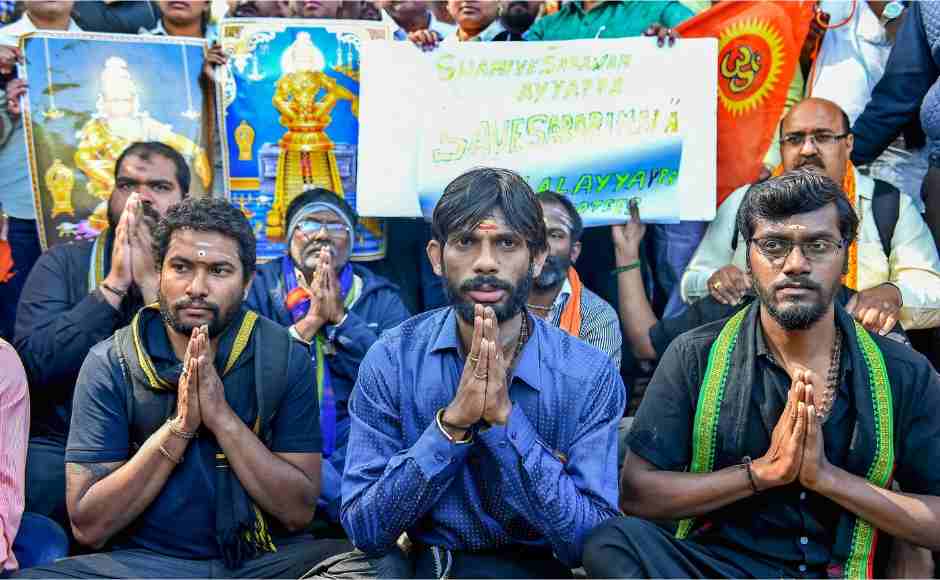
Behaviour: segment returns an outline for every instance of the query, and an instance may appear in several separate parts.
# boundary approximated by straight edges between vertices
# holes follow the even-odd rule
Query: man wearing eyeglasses
[[[685,333],[669,345],[649,385],[628,438],[629,449],[621,475],[619,506],[627,517],[611,518],[597,527],[585,543],[583,562],[590,578],[899,577],[901,569],[885,569],[888,546],[940,550],[940,462],[940,378],[922,354],[866,330],[835,302],[860,222],[839,185],[817,169],[804,167],[755,185],[741,203],[737,218],[750,281],[758,299],[731,317]],[[669,531],[653,522],[678,519],[678,528]],[[896,565],[904,553],[895,552],[891,565]],[[905,493],[891,490],[895,479]]]
[[[824,99],[810,98],[799,102],[782,121],[780,136],[782,165],[775,169],[774,176],[801,167],[818,167],[843,189],[861,219],[858,240],[849,247],[844,285],[859,292],[846,304],[846,310],[868,330],[886,335],[899,320],[905,330],[940,326],[940,259],[927,226],[908,195],[899,194],[893,186],[860,174],[850,161],[854,138],[850,132],[847,115],[836,104]],[[682,278],[682,296],[687,303],[709,294],[722,304],[736,305],[753,290],[745,266],[746,245],[734,226],[734,218],[749,189],[747,185],[737,190],[722,204]],[[875,205],[876,194],[893,195],[899,198],[895,205],[897,216],[891,234],[884,234]]]
[[[246,302],[247,307],[286,326],[293,337],[308,346],[316,370],[324,444],[321,481],[320,521],[335,524],[339,519],[340,488],[349,430],[348,401],[357,376],[360,362],[380,334],[410,317],[395,285],[361,266],[352,264],[349,259],[355,239],[356,212],[341,198],[328,190],[316,188],[299,195],[290,203],[286,215],[289,250],[284,257],[260,265]]]

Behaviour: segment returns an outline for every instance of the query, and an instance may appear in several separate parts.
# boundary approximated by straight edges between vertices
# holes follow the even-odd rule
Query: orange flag
[[[675,30],[683,37],[714,37],[719,39],[718,68],[718,120],[717,157],[718,205],[738,187],[756,181],[761,169],[763,157],[775,136],[776,126],[785,104],[788,89],[799,62],[800,52],[814,14],[815,1],[725,1],[680,24]]]

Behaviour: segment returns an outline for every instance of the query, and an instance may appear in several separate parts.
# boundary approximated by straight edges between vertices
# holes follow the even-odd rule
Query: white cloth
[[[884,74],[885,66],[892,47],[878,18],[865,1],[854,2],[857,7],[850,21],[843,26],[828,30],[823,41],[811,81],[811,96],[828,99],[838,104],[854,123],[869,101],[874,87]],[[825,0],[820,5],[822,10],[830,14],[830,24],[840,23],[850,15],[853,2]]]
[[[853,124],[870,100],[873,89],[883,75],[892,46],[879,19],[865,1],[858,1],[854,16],[844,25],[826,32],[809,86],[809,96],[827,99],[836,103],[844,110]],[[911,197],[919,212],[925,211],[919,190],[928,166],[925,150],[905,150],[902,140],[897,140],[870,166],[871,176],[887,181]],[[840,23],[850,16],[853,2],[841,0],[824,0],[819,7],[830,15],[830,24]]]
[[[0,28],[0,45],[11,46],[18,46],[19,38],[28,33],[34,32],[39,30],[30,19],[28,13],[24,13],[22,17],[16,21],[4,27]],[[81,32],[82,30],[73,19],[70,19],[67,32]]]
[[[906,330],[940,326],[940,256],[925,222],[908,195],[901,195],[898,220],[891,243],[891,256],[885,256],[872,209],[873,180],[856,171],[856,210],[861,220],[858,239],[858,290],[865,290],[887,282],[897,285],[901,292],[903,304],[899,321]],[[683,301],[690,303],[708,294],[707,281],[712,274],[725,265],[732,264],[746,272],[746,244],[740,234],[736,248],[732,254],[732,239],[737,212],[749,187],[745,186],[735,191],[722,203],[681,280],[681,290]]]

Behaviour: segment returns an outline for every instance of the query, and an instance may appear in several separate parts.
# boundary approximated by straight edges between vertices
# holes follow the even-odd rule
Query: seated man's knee
[[[612,577],[617,575],[612,572],[612,566],[621,567],[623,559],[637,556],[637,544],[633,540],[640,537],[646,536],[653,532],[659,533],[655,524],[639,518],[631,517],[618,517],[609,519],[596,527],[588,536],[585,542],[583,557],[583,564],[590,577]]]

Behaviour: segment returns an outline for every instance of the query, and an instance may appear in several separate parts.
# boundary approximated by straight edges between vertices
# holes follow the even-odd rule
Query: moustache
[[[823,287],[817,283],[804,276],[799,276],[797,277],[789,278],[783,281],[773,284],[771,288],[772,292],[776,292],[782,289],[789,288],[797,288],[818,291]]]
[[[504,291],[508,293],[512,293],[513,286],[507,282],[494,276],[479,276],[463,281],[458,289],[462,292],[468,292],[480,290],[486,287]]]
[[[335,255],[335,249],[332,243],[328,241],[315,240],[308,243],[303,249],[303,254],[308,255],[312,253],[318,253],[321,249],[325,248],[329,251],[331,255]]]
[[[818,157],[809,157],[804,159],[797,167],[813,166],[817,167],[821,169],[825,169],[825,166],[822,160]]]
[[[212,312],[214,316],[218,316],[220,312],[220,309],[218,305],[202,300],[183,299],[174,304],[174,310],[178,311],[190,308],[196,308],[208,310]]]

